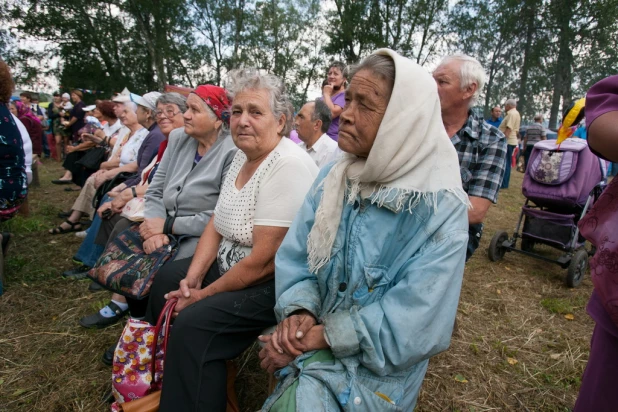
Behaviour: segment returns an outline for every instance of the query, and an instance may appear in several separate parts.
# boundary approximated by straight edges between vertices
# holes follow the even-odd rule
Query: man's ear
[[[465,92],[464,97],[466,100],[470,98],[474,95],[478,88],[478,85],[475,83],[471,83],[471,84],[467,86]]]
[[[318,119],[314,124],[314,129],[320,131],[321,131],[322,126],[323,122],[322,121]]]

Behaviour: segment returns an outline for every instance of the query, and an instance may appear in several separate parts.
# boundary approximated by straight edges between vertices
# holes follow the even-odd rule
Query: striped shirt
[[[546,131],[542,124],[538,123],[534,123],[527,128],[525,133],[526,145],[528,146],[532,146],[538,142],[546,139]]]

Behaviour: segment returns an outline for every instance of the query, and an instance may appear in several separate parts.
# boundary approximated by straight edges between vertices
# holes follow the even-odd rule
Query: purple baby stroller
[[[507,252],[513,251],[549,262],[556,263],[568,270],[565,280],[568,287],[576,287],[581,283],[588,266],[588,257],[594,254],[594,248],[589,251],[585,247],[585,241],[578,232],[577,223],[586,213],[600,195],[606,183],[607,165],[590,151],[586,141],[578,138],[568,138],[559,147],[554,139],[536,143],[531,154],[522,186],[522,193],[527,199],[522,209],[515,232],[510,239],[506,231],[499,231],[492,238],[488,251],[491,262],[501,260]],[[534,244],[544,244],[565,252],[557,259],[552,259],[534,252]],[[521,239],[521,249],[517,249],[517,239]]]

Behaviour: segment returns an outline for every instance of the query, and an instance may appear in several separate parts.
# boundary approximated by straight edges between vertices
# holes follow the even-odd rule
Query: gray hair
[[[256,68],[248,68],[246,69],[239,69],[231,71],[229,77],[226,87],[232,100],[243,91],[253,89],[253,90],[264,89],[268,91],[270,97],[269,101],[271,110],[277,121],[284,115],[286,120],[281,135],[288,136],[292,128],[292,123],[293,107],[287,94],[283,82],[276,76],[272,74],[261,74]]]
[[[515,107],[517,106],[517,102],[516,100],[511,98],[512,99],[507,99],[505,103],[505,107],[507,105]]]
[[[295,108],[291,101],[289,102],[288,103],[288,108],[287,106],[288,111],[286,114],[286,120],[284,128],[284,132],[282,132],[282,135],[289,138],[292,130],[293,130],[293,122],[294,118]],[[287,130],[285,134],[283,133]]]
[[[460,62],[460,73],[459,73],[461,89],[463,90],[475,83],[477,87],[472,99],[471,106],[479,98],[480,94],[484,87],[486,80],[486,74],[482,66],[478,60],[465,54],[458,53],[446,57],[441,61],[438,67],[443,65],[452,61]]]
[[[137,112],[137,104],[131,101],[128,101],[123,103],[123,106],[128,109],[135,113]]]
[[[394,86],[395,76],[395,65],[393,60],[390,56],[384,55],[373,54],[362,60],[361,63],[351,69],[350,74],[350,80],[358,73],[363,70],[367,70],[386,81],[389,85],[391,94]]]
[[[332,121],[331,114],[330,110],[324,101],[318,98],[314,102],[314,107],[313,111],[311,115],[311,120],[314,121],[319,120],[322,122],[321,129],[321,133],[326,133],[328,130]]]
[[[534,117],[534,121],[538,121],[542,122],[543,120],[543,115],[541,114],[536,114]]]
[[[328,66],[328,70],[329,72],[331,68],[336,68],[340,70],[342,74],[343,77],[347,79],[348,77],[349,72],[348,68],[345,64],[340,61],[334,61]]]
[[[177,106],[182,113],[186,112],[187,108],[186,101],[186,97],[178,93],[174,92],[165,93],[160,96],[156,101],[156,105],[163,104],[173,104]]]

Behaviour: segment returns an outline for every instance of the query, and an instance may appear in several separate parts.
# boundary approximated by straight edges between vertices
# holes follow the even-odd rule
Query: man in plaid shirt
[[[506,166],[507,143],[504,135],[497,128],[486,123],[481,116],[476,115],[470,108],[478,97],[485,83],[485,73],[479,62],[474,58],[461,54],[445,57],[433,74],[438,89],[444,126],[458,153],[463,187],[468,194],[472,208],[468,211],[469,223],[469,239],[466,260],[470,258],[479,245],[483,229],[483,220],[491,204],[496,202]]]

